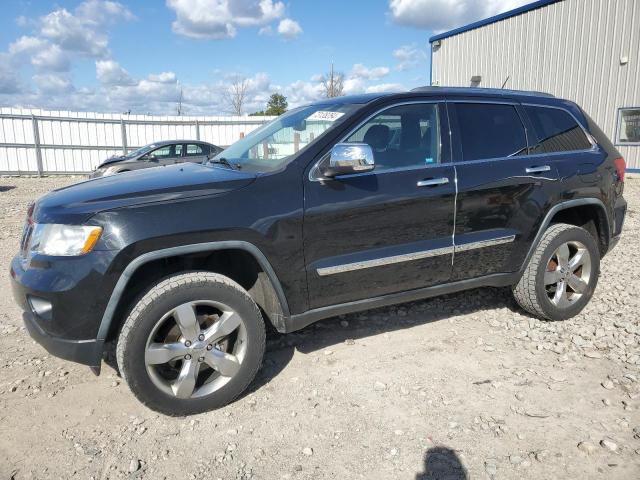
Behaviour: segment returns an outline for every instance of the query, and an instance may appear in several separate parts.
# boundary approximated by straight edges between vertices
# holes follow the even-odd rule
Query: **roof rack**
[[[540,96],[555,98],[555,96],[546,92],[530,91],[506,89],[473,87],[456,87],[424,86],[411,89],[411,92],[437,92],[442,93],[443,91],[447,91],[461,93],[471,93],[504,94]]]

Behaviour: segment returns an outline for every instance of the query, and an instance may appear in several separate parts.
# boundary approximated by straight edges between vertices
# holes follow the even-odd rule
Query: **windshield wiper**
[[[220,164],[232,169],[236,170],[240,170],[242,168],[241,165],[229,162],[226,158],[222,157],[218,158],[212,159],[207,163],[217,164]]]

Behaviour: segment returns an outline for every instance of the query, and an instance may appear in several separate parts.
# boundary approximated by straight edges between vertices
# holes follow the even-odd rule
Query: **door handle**
[[[441,178],[427,179],[416,182],[418,187],[433,186],[443,185],[449,183],[449,179],[447,177],[443,177]]]
[[[525,171],[527,172],[525,173],[538,173],[547,172],[551,170],[551,166],[545,165],[543,166],[527,167]]]

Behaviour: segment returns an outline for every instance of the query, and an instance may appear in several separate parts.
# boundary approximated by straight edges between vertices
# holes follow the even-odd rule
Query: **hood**
[[[105,160],[101,163],[99,164],[97,168],[103,167],[103,166],[114,163],[119,162],[126,160],[130,160],[128,158],[122,155],[115,155]]]
[[[76,224],[84,222],[91,216],[102,211],[154,202],[177,201],[195,197],[217,195],[247,186],[255,180],[256,175],[221,167],[190,163],[185,163],[168,166],[143,169],[89,180],[53,191],[40,198],[36,203],[33,217],[37,223],[63,223]]]

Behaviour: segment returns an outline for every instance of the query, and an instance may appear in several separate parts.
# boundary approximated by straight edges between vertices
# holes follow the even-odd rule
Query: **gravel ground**
[[[637,239],[640,232],[640,180],[628,179],[626,196],[630,206],[622,242],[602,262],[602,275],[593,301],[578,318],[560,323],[541,322],[518,311],[507,289],[483,289],[327,320],[288,336],[271,335],[264,366],[249,394],[221,410],[183,419],[164,417],[144,408],[134,399],[115,371],[105,365],[101,377],[94,377],[87,368],[53,358],[28,337],[9,290],[8,264],[17,247],[27,203],[48,190],[78,180],[70,178],[0,178],[0,262],[5,273],[0,279],[0,478],[177,478],[250,479],[386,478],[413,479],[458,478],[596,478],[619,479],[640,478],[640,323],[638,318],[640,258],[637,254]]]

